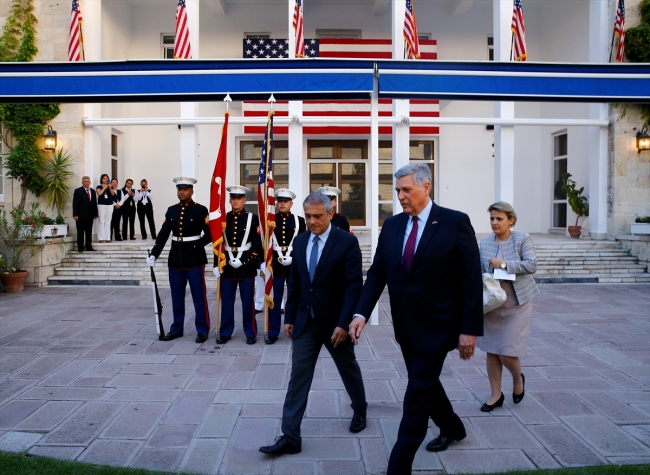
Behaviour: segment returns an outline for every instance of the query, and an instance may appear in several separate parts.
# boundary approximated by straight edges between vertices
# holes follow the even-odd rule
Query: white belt
[[[280,253],[281,252],[287,252],[287,250],[290,254],[292,252],[293,248],[292,246],[273,246],[273,250]]]
[[[248,243],[239,247],[231,247],[227,245],[224,246],[224,250],[233,252],[237,253],[240,252],[247,251],[251,249],[251,245],[252,244]]]
[[[201,239],[201,236],[192,236],[186,237],[178,236],[180,237],[174,236],[172,236],[172,240],[175,241],[181,242],[190,241],[196,241]]]

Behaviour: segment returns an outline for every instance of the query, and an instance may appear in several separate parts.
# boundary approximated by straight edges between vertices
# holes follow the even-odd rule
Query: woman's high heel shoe
[[[513,390],[513,402],[516,404],[520,403],[523,399],[525,394],[525,377],[523,373],[521,373],[522,380],[523,386],[522,393],[518,395],[516,395]]]
[[[494,404],[490,405],[486,404],[488,403],[484,403],[481,408],[482,413],[483,412],[491,412],[494,408],[498,407],[502,407],[505,399],[503,392],[499,398]]]

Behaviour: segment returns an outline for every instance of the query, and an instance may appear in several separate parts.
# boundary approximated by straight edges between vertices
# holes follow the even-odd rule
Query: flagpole
[[[616,32],[616,28],[614,27],[612,32],[612,36],[610,48],[609,57],[609,62],[611,63],[612,54],[613,52],[613,48],[615,40]]]
[[[82,22],[79,22],[79,32],[80,36],[81,50],[82,60],[85,61],[85,54],[83,37],[82,30]]]
[[[219,340],[220,320],[220,309],[221,295],[220,290],[221,276],[217,278],[216,297],[216,301],[215,324],[215,331],[216,339]],[[219,269],[221,258],[223,254],[223,237],[219,245],[219,253],[217,257],[217,269]],[[222,230],[224,236],[225,234],[226,222],[222,223]]]
[[[511,48],[510,57],[510,61],[514,61],[513,53],[514,47],[515,38],[515,34],[516,33],[512,32],[511,39]]]

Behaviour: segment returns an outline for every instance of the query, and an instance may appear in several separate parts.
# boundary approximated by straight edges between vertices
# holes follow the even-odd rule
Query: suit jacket
[[[306,254],[308,242],[314,235],[310,232],[301,233],[294,241],[292,265],[288,281],[288,295],[285,310],[285,324],[294,324],[292,339],[297,339],[302,332],[313,309],[316,321],[324,337],[329,338],[337,326],[347,330],[352,319],[363,284],[362,269],[362,257],[357,238],[353,235],[332,225],[329,236],[317,265],[313,282],[310,279]]]
[[[386,220],[382,228],[373,262],[369,270],[356,313],[369,317],[385,286],[388,286],[395,337],[399,344],[421,354],[445,353],[457,347],[460,334],[483,336],[482,280],[478,245],[469,218],[466,214],[441,207],[432,202],[432,208],[416,250],[411,270],[407,273],[402,261],[402,251],[407,223],[411,216],[402,213]]]
[[[76,216],[81,219],[93,219],[98,217],[97,195],[95,189],[89,188],[91,196],[90,200],[83,186],[76,189],[73,194],[73,216]]]

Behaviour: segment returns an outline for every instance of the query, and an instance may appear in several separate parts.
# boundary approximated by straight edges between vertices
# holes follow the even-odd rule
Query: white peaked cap
[[[244,186],[239,185],[235,185],[233,186],[227,187],[226,189],[230,194],[231,195],[241,195],[246,196],[247,192],[250,193],[251,191],[250,189]]]
[[[179,177],[172,178],[177,187],[183,187],[192,186],[198,182],[195,178],[181,176]]]
[[[335,187],[331,186],[330,186],[319,187],[318,192],[319,192],[331,197],[338,197],[339,194],[340,196],[341,190]]]
[[[280,199],[281,198],[287,199],[294,200],[296,197],[295,193],[290,190],[285,188],[281,188],[281,189],[276,190],[274,194],[276,198]]]

